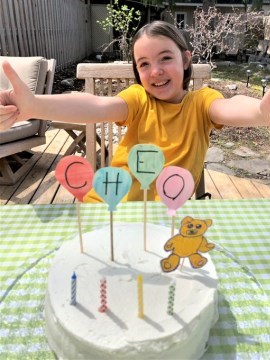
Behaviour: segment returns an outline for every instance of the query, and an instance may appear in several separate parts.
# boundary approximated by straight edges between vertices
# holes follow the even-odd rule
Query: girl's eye
[[[139,68],[142,68],[147,66],[149,64],[147,62],[143,62],[139,64]]]
[[[162,59],[162,61],[167,61],[172,59],[172,57],[168,56],[164,56]]]

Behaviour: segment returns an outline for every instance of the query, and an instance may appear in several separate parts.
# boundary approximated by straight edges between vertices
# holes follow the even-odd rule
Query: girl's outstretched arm
[[[211,119],[214,123],[238,127],[247,127],[266,126],[270,126],[270,89],[264,96],[261,100],[246,96],[242,95],[237,95],[231,98],[227,99],[218,99],[213,102],[210,107],[209,111]]]
[[[35,118],[46,120],[53,120],[63,122],[74,122],[83,123],[124,121],[127,118],[128,110],[126,103],[120,97],[103,97],[85,93],[76,93],[56,95],[34,95],[23,81],[19,77],[15,71],[8,62],[3,62],[3,69],[13,88],[14,89],[0,92],[0,130],[4,130],[9,128],[17,121],[25,120]]]

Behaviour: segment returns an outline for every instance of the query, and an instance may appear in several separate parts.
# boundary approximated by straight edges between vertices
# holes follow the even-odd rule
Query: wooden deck
[[[54,171],[57,164],[73,140],[64,130],[52,129],[46,132],[47,141],[46,145],[35,148],[35,152],[40,152],[41,156],[26,177],[13,186],[0,185],[0,204],[45,204],[68,203],[74,202],[74,197],[70,194],[63,187],[59,185],[54,176]],[[270,198],[270,186],[252,180],[240,178],[213,171],[205,170],[206,191],[212,193],[212,199]]]

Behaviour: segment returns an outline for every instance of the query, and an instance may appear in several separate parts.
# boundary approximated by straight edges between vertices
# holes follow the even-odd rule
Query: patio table
[[[178,228],[182,218],[187,215],[203,219],[211,218],[214,224],[207,230],[206,239],[215,243],[217,247],[210,253],[219,276],[218,287],[219,320],[211,330],[208,349],[202,359],[270,359],[270,199],[258,200],[222,200],[200,201],[190,200],[177,212],[176,227]],[[78,231],[75,203],[57,205],[8,205],[0,207],[0,355],[0,359],[55,359],[46,341],[44,326],[44,303],[48,274],[53,257],[61,244],[77,235]],[[110,219],[106,204],[81,204],[81,224],[84,233],[109,223]],[[114,222],[143,222],[143,202],[138,202],[120,203],[114,214]],[[160,203],[148,202],[148,222],[170,227],[171,219],[167,214],[166,207]]]

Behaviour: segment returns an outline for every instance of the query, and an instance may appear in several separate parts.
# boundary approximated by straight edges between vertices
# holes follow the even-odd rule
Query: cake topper
[[[114,261],[113,233],[113,211],[115,211],[117,205],[121,200],[128,192],[131,186],[132,182],[131,176],[128,171],[115,167],[105,167],[98,170],[95,174],[93,180],[93,187],[98,195],[109,205],[110,217],[110,225],[111,233],[110,231],[111,245],[111,260]]]
[[[149,185],[154,181],[162,169],[165,161],[163,153],[160,148],[154,145],[150,144],[139,144],[134,146],[133,146],[129,153],[128,158],[128,165],[134,176],[137,178],[141,185],[141,189],[145,190],[149,189]]]
[[[172,237],[174,234],[174,223],[176,214],[176,210],[182,206],[191,196],[194,190],[194,181],[192,176],[190,172],[183,168],[175,166],[166,166],[161,172],[158,177],[156,181],[156,185],[157,191],[162,201],[167,207],[168,216],[172,216]]]
[[[70,155],[62,158],[58,163],[55,170],[55,176],[58,181],[62,185],[73,195],[74,195],[79,202],[76,205],[78,224],[80,243],[80,251],[83,252],[83,245],[81,225],[80,212],[80,203],[83,202],[83,198],[86,194],[92,187],[92,181],[94,173],[89,162],[84,158],[74,155]]]
[[[92,179],[94,174],[90,164],[86,159],[79,156],[73,155],[62,157],[58,163],[55,170],[55,176],[58,181],[62,185],[73,195],[81,202],[83,202],[83,198],[86,194],[92,187]]]
[[[164,272],[169,272],[173,271],[178,267],[181,258],[183,259],[188,258],[192,267],[195,268],[200,268],[204,266],[207,262],[207,258],[202,256],[200,253],[205,253],[213,249],[216,246],[212,243],[207,242],[207,239],[203,236],[207,230],[212,224],[212,220],[210,219],[203,220],[197,219],[187,216],[182,220],[180,230],[179,228],[179,233],[169,239],[165,244],[164,249],[167,251],[171,251],[171,255],[168,257],[161,260],[161,267]]]
[[[96,171],[93,180],[93,187],[98,195],[109,205],[109,211],[115,211],[118,204],[121,200],[128,192],[131,186],[132,179],[128,171],[115,167],[105,167]]]
[[[162,169],[164,165],[165,160],[164,155],[160,148],[155,145],[149,144],[137,144],[131,148],[128,158],[128,165],[131,171],[140,183],[141,187],[144,191],[144,250],[146,250],[146,235],[147,213],[147,190],[149,189],[149,185],[154,181]]]

